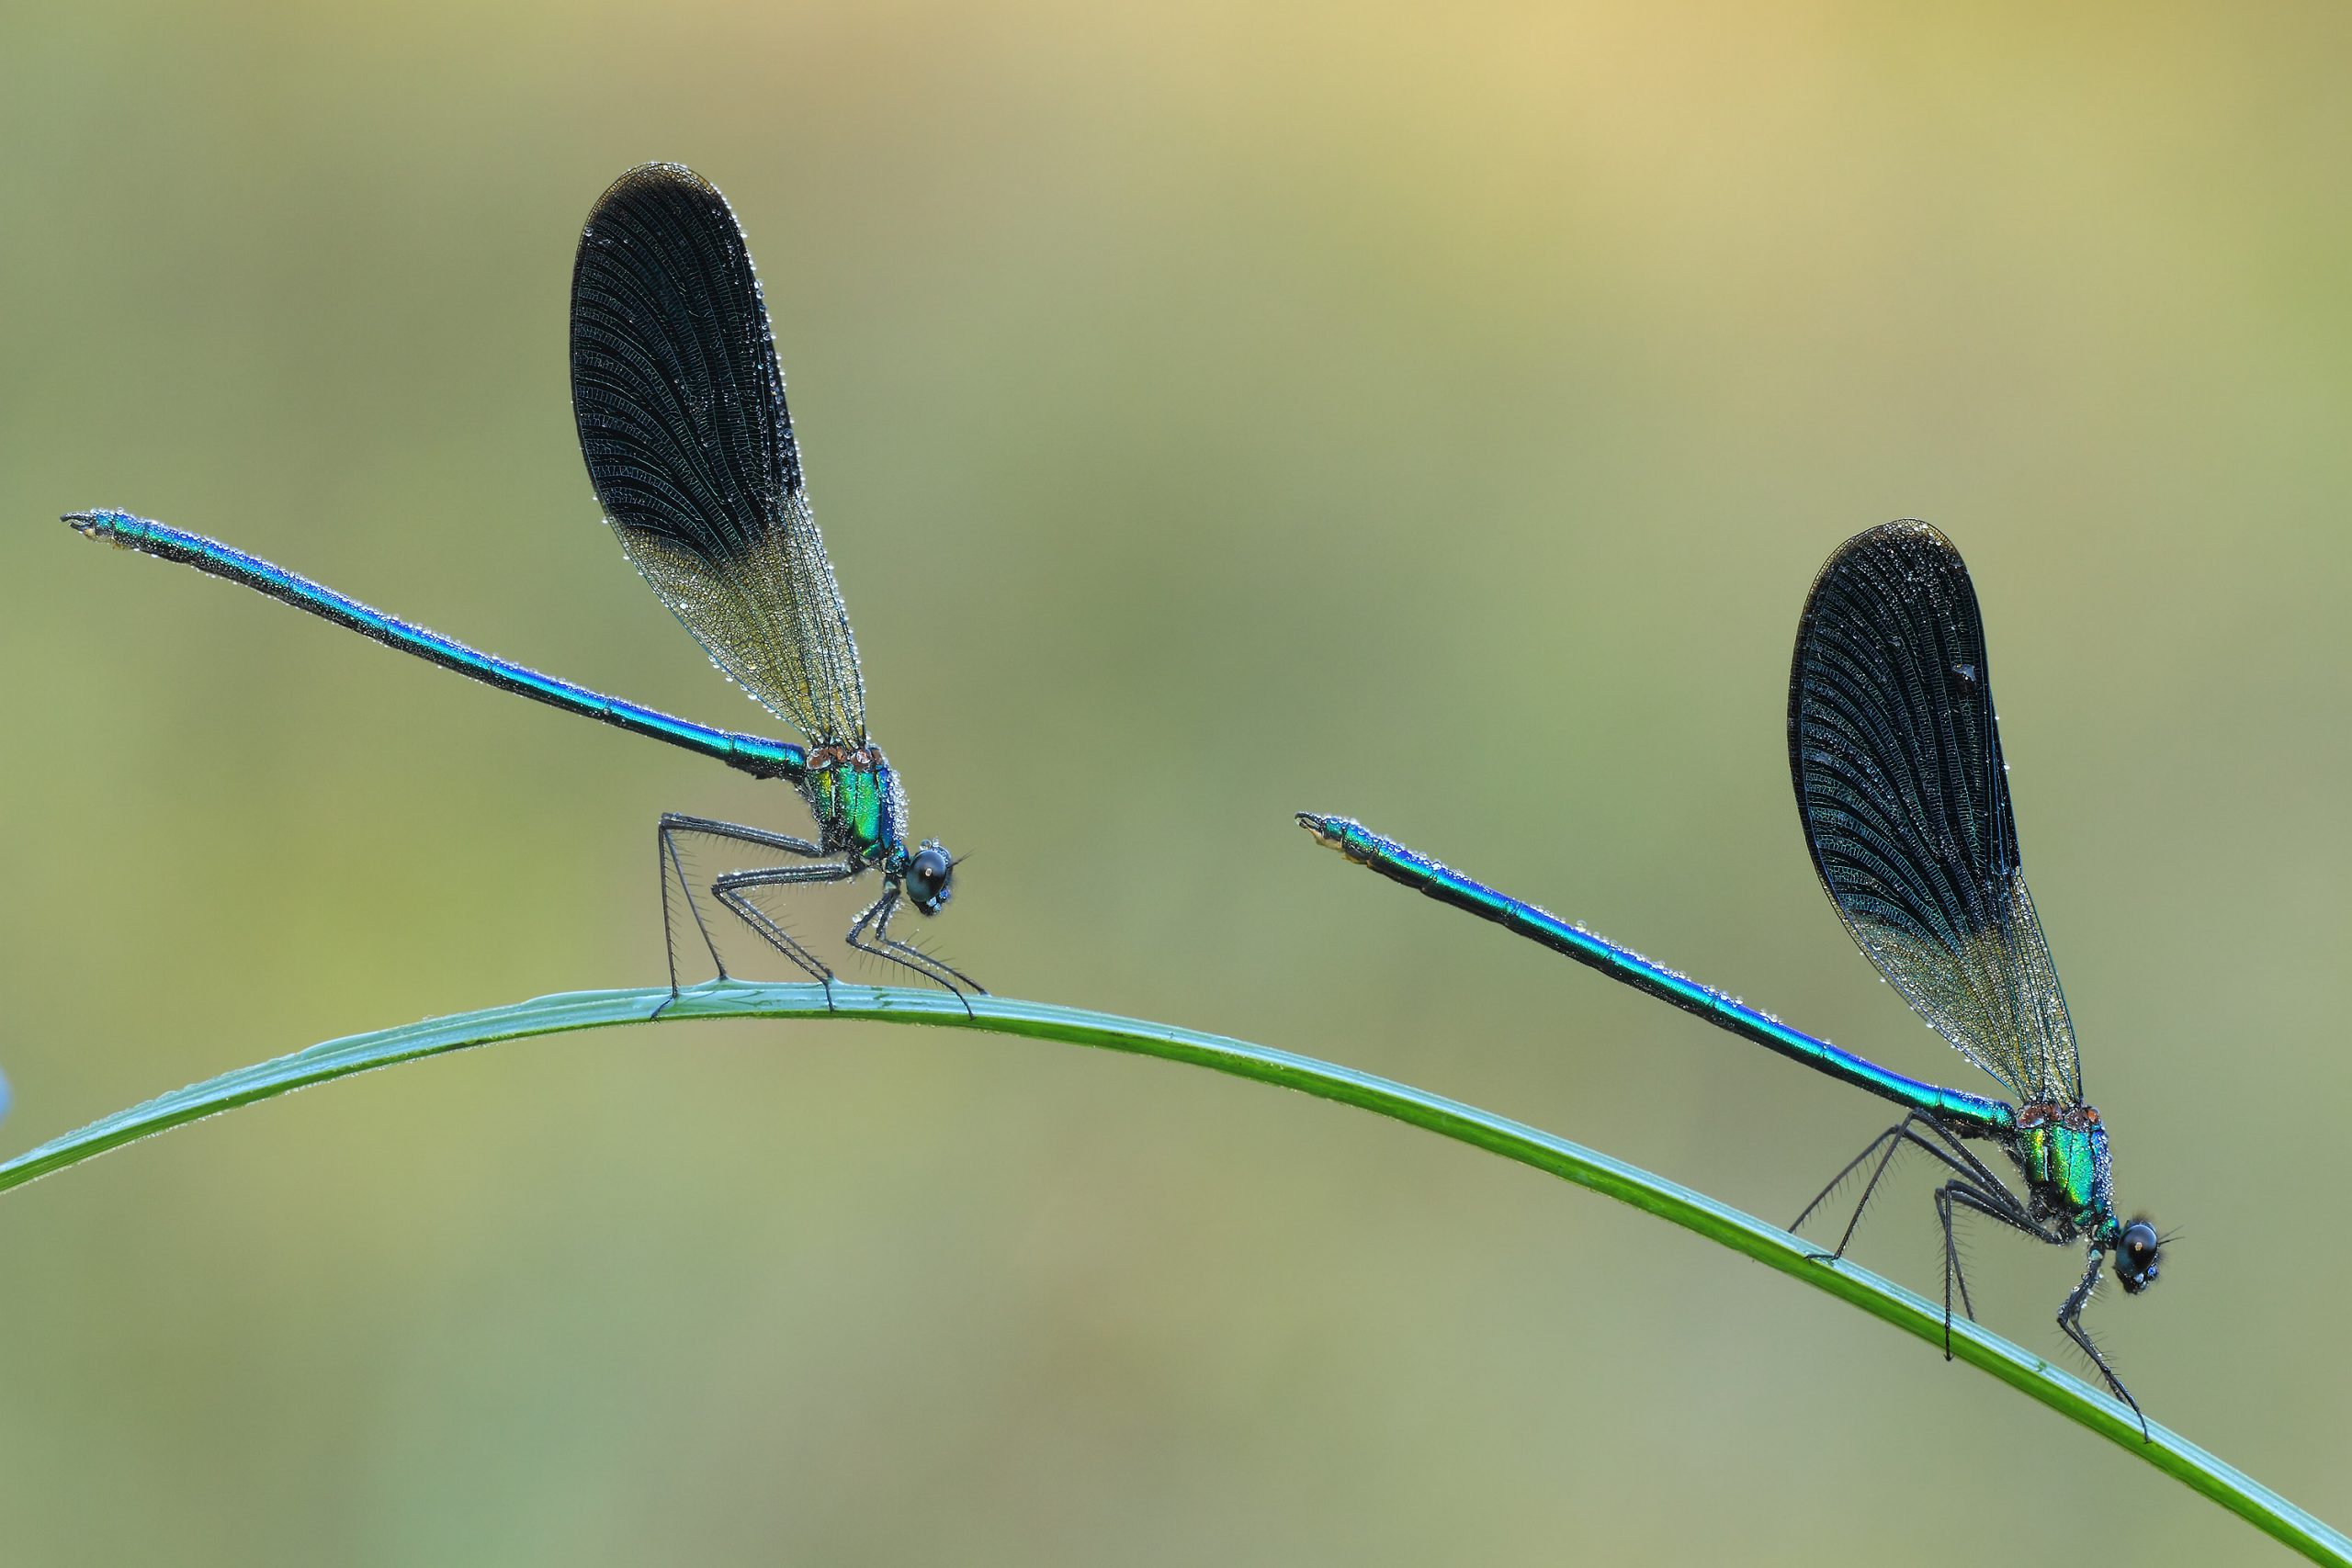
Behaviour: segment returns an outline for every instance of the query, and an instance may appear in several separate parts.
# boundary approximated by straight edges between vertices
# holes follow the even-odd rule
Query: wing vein
[[[572,395],[582,447],[601,506],[634,566],[724,673],[819,744],[860,745],[866,739],[863,686],[850,623],[808,502],[768,317],[749,252],[732,212],[716,188],[679,164],[647,164],[626,174],[600,197],[583,230],[574,268],[571,339]]]
[[[2079,1102],[2081,1092],[2075,1039],[2058,979],[2023,879],[1989,685],[1980,610],[1963,562],[1947,539],[1923,523],[1896,523],[1859,535],[1834,554],[1815,583],[1800,626],[1791,676],[1790,745],[1792,781],[1815,867],[1856,942],[1909,1004],[1967,1058],[2022,1099]]]

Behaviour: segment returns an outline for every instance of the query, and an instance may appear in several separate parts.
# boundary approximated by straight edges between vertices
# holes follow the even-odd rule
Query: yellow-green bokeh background
[[[692,162],[733,198],[764,270],[820,513],[863,643],[876,732],[910,779],[918,826],[972,855],[942,948],[1003,992],[1160,1018],[1341,1060],[1507,1111],[1782,1219],[1882,1121],[1869,1102],[1340,864],[1290,826],[1294,807],[1346,810],[1906,1070],[1983,1088],[1872,979],[1812,882],[1787,795],[1781,726],[1787,642],[1811,571],[1851,531],[1921,514],[1965,549],[1984,597],[2023,837],[2130,1203],[2187,1231],[2157,1292],[2093,1316],[2149,1410],[2327,1517],[2352,1518],[2345,1052],[2352,369],[2352,23],[2339,6],[155,6],[95,0],[0,13],[0,643],[7,831],[0,841],[9,1151],[163,1089],[328,1036],[549,991],[657,977],[650,820],[664,807],[796,824],[781,792],[436,673],[183,570],[91,548],[49,518],[110,502],[214,534],[492,650],[706,719],[757,725],[627,569],[594,513],[567,412],[563,304],[577,224],[612,175],[651,156]],[[177,1134],[0,1201],[0,1509],[11,1562],[220,1563],[1871,1562],[2276,1561],[2271,1547],[2120,1452],[1826,1299],[1597,1198],[1369,1117],[1173,1067],[1025,1043],[842,1025],[612,1032],[390,1072]],[[1973,1248],[1986,1316],[2046,1354],[2074,1258],[1985,1234]],[[1865,1235],[1864,1260],[1932,1290],[1933,1226],[1919,1172]]]

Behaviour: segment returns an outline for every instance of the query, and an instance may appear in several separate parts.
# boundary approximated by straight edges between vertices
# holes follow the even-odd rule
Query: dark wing
[[[598,200],[582,232],[573,275],[571,350],[573,404],[582,449],[601,504],[634,565],[727,675],[819,744],[862,744],[865,737],[862,682],[851,628],[808,501],[766,311],[748,249],[731,211],[718,189],[684,166],[652,163],[625,173]]]
[[[1828,559],[1810,592],[1797,637],[1791,683],[1789,737],[1793,785],[1815,866],[1855,941],[1907,1002],[1955,1047],[2025,1101],[2080,1102],[2076,1045],[2062,991],[2023,877],[1986,669],[1986,649],[1976,597],[1960,554],[1939,532],[1921,522],[1896,522],[1855,536]]]

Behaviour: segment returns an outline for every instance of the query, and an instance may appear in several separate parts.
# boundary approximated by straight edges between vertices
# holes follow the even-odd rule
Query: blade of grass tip
[[[1521,1163],[1625,1202],[1812,1285],[1937,1347],[1944,1341],[1940,1306],[1849,1263],[1821,1263],[1811,1245],[1769,1224],[1646,1171],[1493,1113],[1331,1063],[1181,1028],[1057,1006],[981,996],[959,999],[938,991],[848,987],[765,986],[729,982],[696,988],[675,999],[663,988],[571,993],[335,1040],[192,1085],[104,1118],[0,1164],[0,1193],[166,1129],[313,1085],[393,1065],[509,1040],[649,1021],[658,1008],[662,1024],[698,1019],[851,1019],[963,1029],[1070,1043],[1181,1062],[1354,1106]],[[2109,1438],[2314,1562],[2352,1568],[2352,1540],[2165,1427],[2150,1424],[2146,1439],[2128,1408],[2041,1358],[1964,1320],[1951,1325],[1951,1353],[2078,1424]]]

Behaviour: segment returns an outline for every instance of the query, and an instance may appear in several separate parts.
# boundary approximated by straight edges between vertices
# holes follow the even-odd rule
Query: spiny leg
[[[1877,1135],[1805,1207],[1790,1228],[1796,1229],[1883,1145],[1887,1146],[1841,1239],[1838,1255],[1842,1256],[1861,1214],[1896,1152],[1905,1144],[1924,1149],[1941,1163],[1963,1175],[1973,1175],[1998,1185],[1988,1170],[1932,1116],[1924,1111],[1912,1111],[1901,1122]],[[1952,1152],[1926,1142],[1911,1130],[1915,1124],[1924,1125],[1944,1141]]]
[[[894,884],[854,922],[848,936],[852,946],[930,975],[936,982],[952,990],[987,995],[986,988],[935,955],[889,935],[889,925],[904,900],[901,888]],[[870,919],[873,925],[873,945],[864,940],[863,933]]]
[[[691,879],[677,846],[677,834],[695,834],[815,858],[825,852],[820,846],[791,836],[731,823],[675,813],[664,813],[657,824],[657,854],[671,996],[652,1016],[656,1017],[680,996],[675,953],[674,931],[670,904],[670,878],[673,873],[720,980],[729,978],[723,961],[699,908]]]
[[[1791,1228],[1800,1226],[1838,1187],[1876,1151],[1885,1146],[1833,1253],[1812,1255],[1815,1261],[1830,1261],[1842,1258],[1876,1190],[1896,1153],[1906,1145],[1922,1149],[1964,1181],[2007,1196],[2007,1189],[1997,1177],[1942,1123],[1925,1111],[1912,1111],[1900,1123],[1875,1137],[1807,1206]],[[1912,1129],[1922,1124],[1940,1142],[1932,1143]]]
[[[901,889],[894,883],[854,921],[845,938],[850,946],[912,971],[955,994],[971,1015],[967,990],[982,995],[988,994],[983,987],[928,953],[888,936],[888,924],[902,899]],[[873,925],[873,942],[868,942],[864,935],[869,924]]]
[[[1920,1141],[1909,1131],[1911,1116],[1903,1122],[1879,1135],[1815,1198],[1797,1222],[1799,1225],[1871,1153],[1883,1144],[1884,1151],[1877,1160],[1833,1253],[1814,1255],[1816,1260],[1833,1261],[1842,1258],[1858,1227],[1862,1215],[1896,1154],[1908,1143],[1916,1145]]]
[[[2057,1322],[2063,1332],[2091,1361],[2113,1393],[2131,1409],[2142,1427],[2143,1442],[2153,1441],[2145,1415],[2079,1324],[2081,1314],[2093,1294],[2105,1257],[2104,1251],[2096,1245],[2089,1249],[2086,1269],[2080,1282],[2068,1296],[2057,1314]]]
[[[657,874],[661,897],[671,1002],[680,997],[670,890],[673,870],[691,915],[711,957],[718,978],[727,978],[723,962],[694,897],[686,872],[671,836],[671,825],[667,815],[657,826]]]
[[[665,812],[657,824],[657,869],[660,886],[672,1000],[675,1000],[680,992],[675,954],[674,924],[671,905],[671,882],[673,875],[713,964],[718,978],[723,980],[729,977],[721,956],[695,896],[692,879],[676,843],[675,834],[702,820]]]
[[[779,867],[729,873],[713,880],[713,895],[770,944],[814,977],[825,988],[829,1010],[832,1005],[833,971],[789,934],[745,895],[744,889],[854,880],[865,867],[853,858],[838,862],[821,862],[811,865]]]
[[[1958,1257],[1953,1224],[1953,1200],[1950,1183],[1935,1190],[1934,1199],[1943,1239],[1944,1266],[1943,1292],[1944,1358],[1948,1361],[1951,1359],[1952,1289],[1956,1279],[1959,1284],[1963,1312],[1970,1321],[1974,1322],[1973,1310]]]
[[[1799,1231],[1810,1216],[1866,1161],[1880,1149],[1881,1145],[1897,1138],[1908,1122],[1908,1117],[1904,1124],[1885,1130],[1876,1136],[1855,1156],[1807,1203],[1789,1227],[1792,1232]]]
[[[1944,1352],[1947,1361],[1952,1359],[1951,1341],[1952,1285],[1958,1280],[1964,1314],[1973,1323],[1974,1315],[1957,1247],[1953,1224],[1956,1208],[1981,1213],[2041,1240],[2058,1240],[2033,1223],[2030,1214],[2005,1187],[1984,1189],[1956,1179],[1937,1189],[1935,1201],[1944,1241],[1945,1273],[1944,1289]]]
[[[677,835],[684,833],[751,844],[761,848],[777,850],[815,859],[826,852],[820,846],[792,836],[678,813],[664,813],[657,826],[657,843],[664,917],[665,942],[674,934],[669,908],[669,877],[673,872],[720,979],[728,978],[723,962],[695,898],[691,876],[677,846]],[[677,989],[673,942],[671,942],[671,975],[673,996]]]

